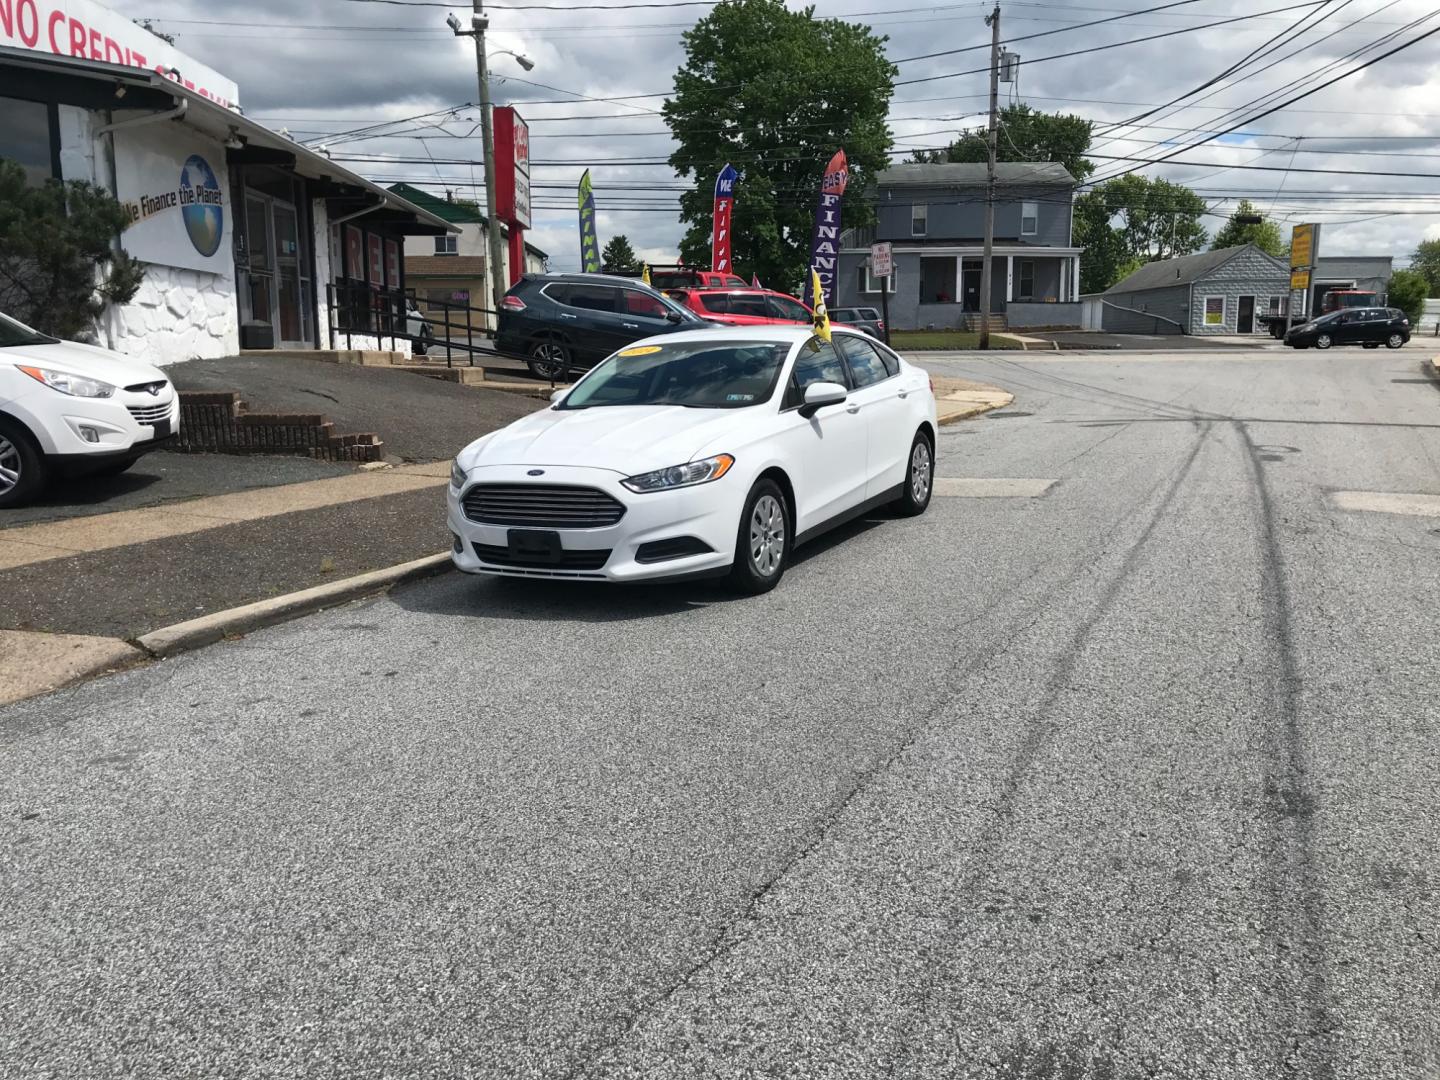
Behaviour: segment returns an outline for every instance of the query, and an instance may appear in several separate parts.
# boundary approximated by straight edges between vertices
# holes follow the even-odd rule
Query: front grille
[[[644,543],[637,548],[636,561],[640,563],[654,563],[712,552],[712,548],[702,540],[689,536],[682,536]]]
[[[160,380],[158,381],[135,384],[124,387],[124,390],[128,392],[148,392],[157,396],[168,384],[166,380]]]
[[[596,489],[576,486],[532,484],[479,484],[467,491],[462,502],[467,519],[481,524],[556,529],[579,529],[602,528],[615,525],[625,514],[625,506],[604,492]]]
[[[172,407],[172,403],[166,403],[162,405],[144,406],[128,406],[128,410],[137,423],[144,425],[152,425],[169,419]]]
[[[601,569],[608,560],[612,549],[579,549],[562,551],[559,562],[552,562],[539,559],[513,556],[507,547],[475,543],[473,547],[477,556],[484,562],[502,566],[554,570],[588,571]]]

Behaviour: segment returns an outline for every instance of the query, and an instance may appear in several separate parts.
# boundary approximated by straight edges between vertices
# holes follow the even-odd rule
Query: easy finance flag
[[[600,252],[596,230],[595,207],[590,171],[586,169],[579,182],[578,196],[581,261],[581,271],[588,273],[598,273],[601,268]]]
[[[848,167],[845,154],[842,148],[832,158],[827,166],[822,182],[819,202],[817,206],[809,266],[818,280],[826,301],[833,304],[835,297],[842,198],[848,181]],[[820,292],[812,292],[808,299],[813,307],[818,308],[821,302]]]
[[[712,271],[726,273],[732,272],[732,245],[731,227],[735,184],[739,174],[728,162],[718,175],[715,186],[712,233]]]
[[[829,317],[824,295],[825,291],[817,272],[812,269],[809,287],[811,294],[815,299],[813,306],[813,324],[816,335],[828,342],[832,340]]]

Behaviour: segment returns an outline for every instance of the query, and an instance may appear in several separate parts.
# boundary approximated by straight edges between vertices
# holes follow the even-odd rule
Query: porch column
[[[1014,256],[1010,255],[1006,257],[1006,285],[1005,298],[1007,305],[1014,300]]]
[[[1072,297],[1078,300],[1081,294],[1080,279],[1080,256],[1076,255],[1071,257],[1073,290]]]

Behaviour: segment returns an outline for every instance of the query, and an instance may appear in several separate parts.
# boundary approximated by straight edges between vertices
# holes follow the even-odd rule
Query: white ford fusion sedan
[[[454,461],[447,502],[453,561],[462,571],[496,575],[626,582],[727,575],[738,590],[757,594],[777,585],[797,545],[872,508],[887,504],[905,516],[923,513],[931,497],[936,447],[936,405],[928,376],[870,337],[836,328],[828,343],[807,327],[719,327],[669,334],[628,345],[599,364],[547,408],[474,441]]]

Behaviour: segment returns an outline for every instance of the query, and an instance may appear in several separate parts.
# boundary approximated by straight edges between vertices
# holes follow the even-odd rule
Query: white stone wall
[[[147,263],[145,279],[133,300],[120,308],[112,308],[102,320],[102,340],[107,347],[161,367],[191,359],[231,355],[239,351],[238,309],[234,278]]]

